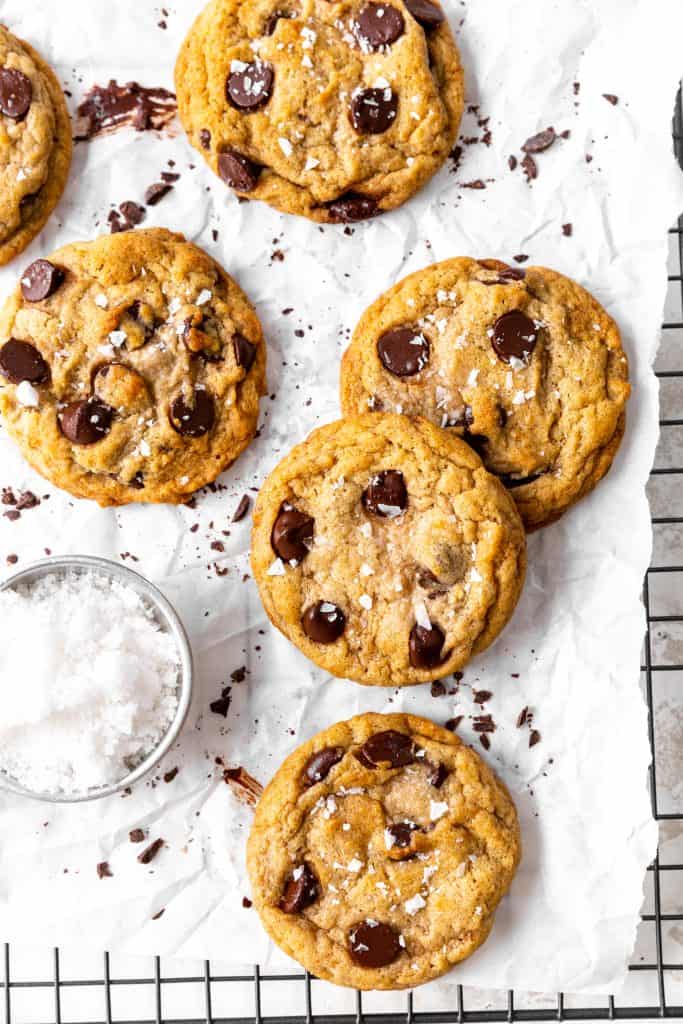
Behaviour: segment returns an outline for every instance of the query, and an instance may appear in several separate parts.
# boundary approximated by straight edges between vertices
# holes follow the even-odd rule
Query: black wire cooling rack
[[[660,850],[648,870],[645,905],[629,983],[620,997],[548,997],[512,992],[483,993],[457,986],[452,1007],[433,1007],[421,993],[364,994],[335,989],[305,973],[267,974],[255,966],[241,972],[224,973],[212,962],[186,964],[158,958],[125,961],[110,954],[89,961],[90,977],[72,977],[69,953],[54,948],[39,980],[17,967],[18,953],[7,944],[0,946],[0,1002],[6,1024],[213,1024],[457,1024],[472,1022],[617,1020],[683,1018],[683,808],[658,791],[657,753],[667,746],[669,759],[676,744],[683,752],[683,712],[677,732],[664,727],[672,695],[682,690],[683,664],[675,649],[683,650],[683,515],[658,515],[658,507],[669,512],[683,500],[683,419],[667,415],[683,407],[683,215],[670,233],[670,268],[667,307],[674,317],[665,323],[657,367],[662,399],[661,438],[649,485],[654,539],[653,562],[645,578],[643,596],[648,625],[643,651],[642,680],[649,707],[649,733],[653,756],[650,772],[651,807],[660,829]],[[683,168],[683,107],[679,92],[673,126],[675,153]]]

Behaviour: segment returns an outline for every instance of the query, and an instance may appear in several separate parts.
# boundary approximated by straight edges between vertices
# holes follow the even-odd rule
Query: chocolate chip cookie
[[[241,196],[260,199],[284,211],[322,222],[345,223],[362,220],[403,204],[439,169],[454,143],[463,107],[463,76],[457,49],[443,11],[436,0],[250,0],[212,0],[196,20],[181,50],[175,69],[179,115],[191,141],[218,175]]]
[[[256,429],[260,395],[264,390],[266,352],[260,324],[249,301],[233,280],[206,253],[180,236],[160,228],[111,234],[89,243],[71,244],[27,267],[17,288],[0,313],[0,412],[6,427],[31,465],[48,479],[77,496],[94,499],[104,506],[133,502],[183,502],[195,490],[213,481],[247,446]]]
[[[617,326],[598,302],[576,282],[542,267],[512,268],[499,261],[460,258],[438,263],[404,279],[377,300],[363,315],[342,363],[341,398],[343,411],[349,415],[372,409],[421,415],[464,438],[480,455],[487,468],[511,490],[528,531],[558,519],[568,507],[590,491],[608,471],[624,434],[626,402],[629,396],[628,365]]]
[[[248,844],[247,861],[255,906],[268,933],[281,948],[319,978],[358,989],[396,989],[412,987],[440,975],[476,951],[491,931],[497,906],[512,882],[522,852],[516,811],[508,791],[477,754],[447,730],[412,715],[364,714],[325,730],[297,749],[284,763],[261,796]]]
[[[25,249],[42,228],[59,200],[66,184],[72,153],[71,122],[60,85],[52,70],[29,44],[13,35],[0,24],[0,265],[4,265]]]
[[[263,484],[253,513],[252,566],[265,608],[273,623],[314,662],[331,674],[371,685],[402,686],[436,679],[461,668],[473,655],[491,644],[513,613],[523,582],[526,560],[524,530],[511,497],[497,479],[485,470],[477,454],[461,440],[424,420],[394,415],[366,414],[321,427],[288,454]]]

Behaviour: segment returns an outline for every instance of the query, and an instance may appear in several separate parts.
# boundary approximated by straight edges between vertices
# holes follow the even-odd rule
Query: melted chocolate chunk
[[[11,383],[18,384],[27,381],[32,384],[38,384],[46,382],[50,375],[49,366],[38,350],[31,343],[11,338],[0,348],[0,371]]]
[[[24,299],[31,302],[41,301],[49,297],[57,290],[64,280],[65,275],[63,270],[45,259],[38,259],[29,265],[21,279],[21,289]]]
[[[398,97],[389,86],[385,88],[369,88],[358,91],[354,94],[349,111],[350,122],[355,131],[360,134],[381,134],[388,130],[396,118],[398,109]]]
[[[243,112],[249,113],[258,110],[266,104],[271,96],[274,80],[274,72],[272,66],[265,62],[259,60],[246,64],[238,70],[231,71],[226,83],[226,96],[229,103],[235,108]]]
[[[443,648],[446,637],[440,627],[432,623],[431,628],[427,629],[415,622],[411,630],[409,640],[409,657],[411,666],[418,669],[431,669],[436,667],[444,661]]]
[[[290,914],[299,913],[318,899],[320,894],[320,886],[317,878],[313,870],[305,860],[301,865],[295,868],[285,883],[279,907],[285,913]]]
[[[280,19],[291,19],[295,16],[292,12],[277,10],[272,13],[266,21],[263,27],[263,35],[269,37],[273,35]]]
[[[380,968],[391,964],[399,955],[402,948],[399,941],[399,935],[395,929],[387,924],[369,918],[352,926],[347,935],[347,939],[349,954],[356,964],[365,968]]]
[[[363,507],[370,513],[385,518],[394,518],[398,516],[408,507],[408,493],[403,475],[400,471],[392,470],[386,470],[378,473],[372,477],[369,484],[362,493],[361,499]]]
[[[526,314],[519,310],[514,310],[502,315],[495,323],[491,339],[494,350],[501,360],[508,363],[514,358],[528,362],[538,340],[538,331],[534,323]]]
[[[428,364],[430,356],[430,347],[429,342],[425,336],[409,328],[395,328],[380,336],[377,343],[377,350],[379,358],[385,368],[396,377],[407,377],[416,375]]]
[[[0,72],[0,112],[10,118],[17,121],[26,116],[31,105],[33,94],[32,84],[29,78],[22,72],[14,68],[1,67]]]
[[[309,552],[309,546],[313,539],[315,520],[284,501],[281,507],[272,529],[271,536],[271,545],[276,554],[285,562],[289,564],[294,563],[299,564]]]
[[[414,762],[414,745],[410,736],[394,730],[387,730],[375,734],[368,738],[358,751],[356,755],[358,760],[367,767],[385,767],[394,768],[406,766]]]
[[[58,413],[58,421],[60,429],[64,436],[73,443],[79,445],[90,445],[98,442],[109,434],[114,413],[113,409],[96,398],[92,398],[71,403]]]
[[[231,187],[240,192],[251,192],[256,188],[262,168],[244,155],[233,149],[227,149],[218,154],[218,173],[222,180]]]
[[[405,23],[402,13],[395,7],[387,3],[369,2],[359,13],[356,25],[358,34],[362,43],[374,50],[390,45],[403,35],[405,28]]]
[[[507,489],[514,489],[534,482],[544,475],[544,471],[524,477],[515,477],[514,475],[506,474],[498,474],[498,477]]]
[[[446,593],[451,589],[450,584],[442,581],[427,567],[419,567],[417,573],[416,580],[419,586],[428,592],[429,598],[434,598]]]
[[[305,633],[313,642],[324,644],[331,644],[340,638],[344,632],[346,624],[346,618],[343,611],[333,603],[326,601],[318,601],[306,609],[302,618],[302,626]]]
[[[306,785],[311,786],[325,779],[333,767],[340,762],[344,755],[344,749],[341,747],[326,747],[315,753],[307,760],[303,770],[303,778]]]
[[[206,390],[194,389],[194,404],[189,406],[183,395],[179,395],[172,403],[170,411],[170,422],[175,431],[184,436],[195,438],[201,437],[210,431],[214,423],[215,417],[215,409],[213,399]]]
[[[411,844],[412,832],[420,831],[420,827],[415,823],[411,821],[404,821],[391,824],[386,830],[393,839],[393,845],[399,849],[407,849]]]
[[[94,85],[77,108],[75,124],[75,140],[89,139],[100,134],[108,133],[123,127],[130,126],[139,131],[150,129],[161,130],[174,118],[177,108],[175,95],[164,88],[144,87],[135,82],[130,82],[120,85],[113,79],[105,86]]]
[[[236,332],[232,339],[233,343],[233,349],[237,365],[244,369],[248,373],[254,362],[257,350],[257,346],[253,344],[240,333]]]
[[[345,224],[358,222],[374,217],[378,212],[378,204],[375,198],[358,194],[351,191],[326,204],[331,222]]]
[[[405,0],[405,4],[408,10],[415,19],[423,28],[428,29],[436,27],[445,20],[445,16],[441,8],[430,0]]]

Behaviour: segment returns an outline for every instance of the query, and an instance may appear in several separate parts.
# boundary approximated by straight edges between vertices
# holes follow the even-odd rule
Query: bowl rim
[[[158,623],[173,636],[179,657],[178,704],[174,717],[158,744],[134,770],[115,783],[76,793],[54,793],[30,790],[19,784],[0,769],[0,790],[46,803],[59,804],[70,804],[90,802],[118,793],[130,787],[150,773],[170,750],[178,738],[185,723],[192,700],[194,683],[194,667],[192,649],[186,629],[176,610],[159,588],[139,572],[105,557],[85,555],[57,555],[41,559],[26,566],[0,583],[0,593],[55,573],[68,571],[95,572],[126,584],[143,598],[156,613]]]

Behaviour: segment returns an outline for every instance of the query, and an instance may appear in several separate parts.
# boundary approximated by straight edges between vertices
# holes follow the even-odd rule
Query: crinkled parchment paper
[[[262,404],[260,437],[222,479],[223,489],[198,496],[196,508],[138,507],[109,512],[69,498],[31,473],[7,438],[0,438],[1,485],[51,496],[13,522],[0,515],[0,559],[16,553],[19,567],[44,554],[85,553],[121,558],[159,583],[177,605],[191,633],[198,669],[197,695],[182,742],[161,769],[181,768],[174,781],[139,785],[132,795],[63,809],[0,796],[0,916],[2,939],[281,964],[245,898],[244,847],[251,813],[224,782],[216,756],[265,782],[292,747],[335,720],[366,710],[410,710],[442,721],[463,713],[461,732],[471,743],[472,686],[494,693],[486,707],[497,724],[488,756],[517,799],[525,844],[524,861],[487,945],[442,982],[553,991],[612,991],[621,984],[635,934],[645,871],[657,843],[645,782],[649,758],[645,706],[638,687],[639,652],[645,623],[639,595],[652,541],[644,486],[657,439],[658,386],[651,370],[665,293],[666,229],[683,207],[682,181],[671,154],[670,117],[679,73],[683,15],[679,0],[447,0],[466,66],[468,104],[462,135],[492,140],[465,145],[459,170],[452,163],[405,209],[346,232],[285,217],[256,203],[240,204],[201,164],[182,137],[125,131],[78,145],[66,196],[42,236],[0,276],[0,291],[6,294],[27,262],[63,243],[104,232],[109,204],[138,199],[173,159],[182,178],[148,215],[146,222],[181,229],[223,262],[249,293],[264,323],[269,347],[269,395]],[[510,260],[519,253],[568,273],[592,289],[622,326],[634,383],[625,442],[607,481],[560,522],[531,538],[528,584],[512,623],[489,651],[470,664],[458,696],[431,697],[429,687],[382,691],[326,678],[268,625],[248,570],[249,519],[231,525],[232,511],[293,443],[338,414],[337,383],[340,354],[361,311],[398,278],[435,260],[461,254]],[[146,0],[120,0],[111,6],[84,0],[0,0],[0,18],[49,57],[76,103],[88,86],[113,78],[170,87],[175,53],[201,2],[176,0],[160,29],[161,11]],[[529,136],[549,125],[572,134],[538,157],[539,176],[531,185],[507,163]],[[127,833],[137,826],[168,844],[148,868],[138,863]],[[523,706],[531,707],[542,741],[529,748],[529,729],[514,725]],[[226,719],[208,709],[228,684],[232,700]],[[98,880],[95,864],[107,859],[114,877]],[[246,665],[244,681],[231,683],[230,673]],[[486,189],[463,187],[480,178]]]

